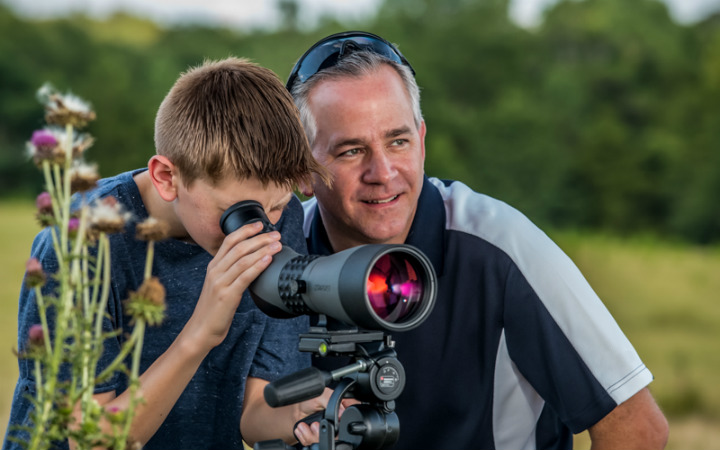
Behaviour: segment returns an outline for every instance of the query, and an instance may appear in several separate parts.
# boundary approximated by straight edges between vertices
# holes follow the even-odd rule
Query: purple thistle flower
[[[58,142],[54,135],[49,131],[45,129],[34,131],[31,140],[31,144],[37,147],[55,147],[58,143]]]
[[[77,234],[80,224],[80,220],[76,217],[71,217],[68,221],[68,230],[69,236],[73,238],[77,236]]]

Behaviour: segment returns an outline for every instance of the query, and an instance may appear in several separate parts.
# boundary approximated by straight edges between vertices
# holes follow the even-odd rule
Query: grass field
[[[720,305],[720,248],[702,249],[660,242],[653,239],[622,239],[592,234],[563,233],[550,234],[575,261],[606,304],[655,376],[650,388],[671,422],[669,450],[720,450]],[[0,348],[0,436],[4,436],[17,369],[12,350],[16,345],[17,296],[32,238],[39,229],[35,222],[32,200],[22,202],[0,202]],[[586,433],[578,436],[576,449],[590,448]]]

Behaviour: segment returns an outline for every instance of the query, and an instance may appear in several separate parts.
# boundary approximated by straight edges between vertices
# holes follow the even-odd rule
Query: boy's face
[[[189,238],[211,254],[215,256],[225,237],[220,227],[220,218],[227,208],[240,201],[247,200],[254,200],[261,203],[270,221],[274,224],[279,220],[284,209],[292,198],[292,191],[286,187],[277,185],[272,183],[265,186],[258,180],[253,178],[242,180],[226,178],[215,186],[202,179],[195,180],[189,188],[181,181],[177,185],[177,197],[173,204],[176,216],[186,231]]]

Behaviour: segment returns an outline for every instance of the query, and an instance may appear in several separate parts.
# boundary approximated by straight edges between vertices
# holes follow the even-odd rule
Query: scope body
[[[345,324],[368,329],[382,329],[390,331],[405,331],[416,327],[426,319],[434,306],[436,287],[435,275],[432,266],[425,256],[412,246],[399,245],[370,244],[351,248],[332,255],[320,257],[299,255],[287,246],[275,256],[272,264],[250,285],[250,292],[259,309],[272,317],[284,318],[307,314],[325,314]]]
[[[278,254],[273,256],[273,261],[249,287],[251,295],[259,309],[269,316],[277,318],[288,318],[306,314],[324,314],[347,325],[370,329],[382,329],[395,332],[409,330],[418,326],[426,319],[434,307],[437,287],[436,275],[428,258],[415,247],[403,244],[368,244],[351,248],[328,256],[310,255],[301,255],[286,245]],[[226,210],[220,220],[221,228],[227,235],[246,224],[261,221],[264,226],[262,233],[274,230],[273,224],[269,222],[260,203],[250,200],[237,203]]]

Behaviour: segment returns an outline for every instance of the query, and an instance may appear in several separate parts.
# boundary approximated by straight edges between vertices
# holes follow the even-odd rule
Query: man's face
[[[425,125],[418,129],[415,124],[410,99],[398,74],[390,67],[384,67],[372,74],[357,78],[346,78],[322,82],[311,90],[309,100],[310,109],[316,120],[317,132],[313,147],[313,155],[333,174],[333,184],[330,189],[317,179],[313,186],[322,218],[334,250],[339,251],[357,245],[371,243],[403,243],[407,236],[415,214],[423,180]]]
[[[242,200],[256,200],[262,205],[270,221],[274,224],[280,219],[282,212],[291,199],[292,193],[288,188],[279,186],[271,183],[265,186],[258,180],[254,179],[239,180],[231,179],[226,179],[217,185],[213,185],[202,179],[196,179],[189,188],[181,181],[178,183],[177,197],[174,203],[175,213],[185,229],[191,240],[213,255],[217,253],[225,237],[219,225],[220,219],[227,208]]]

